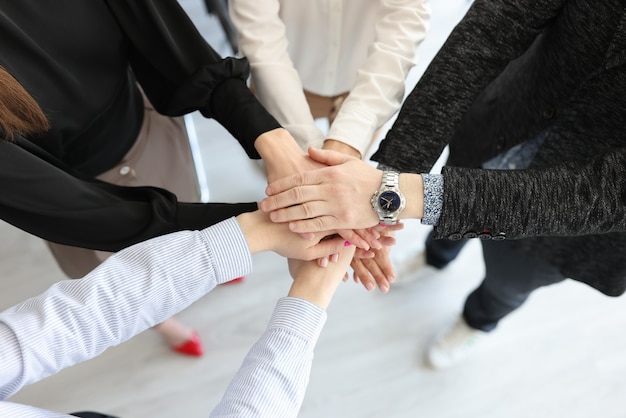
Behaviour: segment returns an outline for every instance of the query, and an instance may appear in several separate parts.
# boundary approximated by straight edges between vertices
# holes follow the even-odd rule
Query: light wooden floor
[[[423,366],[422,352],[439,328],[455,318],[467,293],[479,283],[483,269],[479,243],[473,242],[444,273],[392,290],[389,294],[369,293],[350,282],[341,286],[329,311],[329,319],[319,343],[309,388],[300,417],[497,418],[553,418],[626,417],[623,395],[626,385],[626,308],[624,298],[610,299],[576,282],[567,282],[536,292],[524,307],[504,321],[476,357],[448,371],[433,371]],[[274,254],[255,255],[255,270],[244,283],[218,288],[178,316],[199,330],[207,352],[202,359],[183,358],[170,352],[154,331],[146,332],[94,359],[26,388],[10,400],[65,412],[88,409],[106,412],[125,418],[167,418],[208,416],[250,346],[262,332],[276,300],[285,294],[290,282],[284,261]],[[63,277],[41,241],[0,222],[0,274],[4,282],[0,296],[0,310],[41,291]],[[259,200],[265,182],[257,165],[247,160],[240,148],[219,126],[195,117],[208,173],[212,201]],[[430,58],[466,5],[463,0],[433,0],[433,36],[421,49],[425,61]],[[400,234],[395,256],[419,250],[428,230],[417,222],[409,222]],[[180,1],[211,36],[215,36],[214,22],[206,21],[200,0]]]

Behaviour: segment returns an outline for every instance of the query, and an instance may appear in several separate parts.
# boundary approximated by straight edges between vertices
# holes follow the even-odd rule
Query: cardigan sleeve
[[[522,55],[547,24],[559,14],[565,0],[523,0],[517,1],[497,0],[483,1],[479,0],[474,2],[461,22],[456,26],[415,87],[405,100],[395,122],[371,159],[399,170],[420,173],[429,172],[453,135],[455,128],[478,94],[499,74],[503,71],[510,61]]]
[[[80,178],[29,152],[14,143],[0,141],[0,219],[5,221],[27,232],[53,242],[82,247],[110,251],[117,251],[128,246],[153,237],[180,230],[201,229],[240,213],[256,210],[256,203],[229,204],[217,203],[179,203],[174,195],[166,190],[153,187],[122,187],[99,181]]]
[[[249,72],[249,65],[246,59],[222,58],[204,39],[176,0],[107,0],[108,5],[129,41],[131,64],[138,81],[157,110],[166,115],[177,116],[198,110],[206,117],[213,118],[230,132],[240,143],[250,158],[260,158],[254,147],[254,142],[259,135],[280,126],[255,98],[246,85]]]
[[[584,164],[578,165],[574,168],[568,163],[545,169],[511,170],[490,170],[444,167],[442,173],[445,179],[444,198],[441,216],[434,230],[434,237],[456,239],[468,233],[474,235],[483,233],[495,239],[514,239],[539,236],[577,236],[618,232],[626,232],[626,211],[624,191],[626,187],[626,150],[622,149],[597,157]]]
[[[438,225],[435,229],[435,237],[455,239],[478,236],[487,239],[512,239],[543,236],[576,236],[626,231],[626,215],[623,196],[626,153],[624,149],[611,148],[612,152],[600,152],[583,159],[573,159],[564,164],[553,160],[549,168],[522,170],[487,170],[447,167],[442,170],[445,183],[444,200]],[[455,131],[461,119],[476,97],[511,61],[524,53],[551,21],[558,17],[560,25],[576,25],[572,16],[596,9],[587,2],[566,2],[562,0],[522,0],[515,2],[503,0],[483,1],[477,0],[454,30],[404,104],[401,113],[374,158],[401,171],[428,172]],[[569,54],[561,64],[565,68],[572,67],[577,74],[590,74],[607,52],[602,48],[587,48],[590,52],[581,60],[581,54]],[[606,15],[612,10],[622,8],[614,2],[595,13],[584,14],[590,25],[567,28],[566,32],[584,32],[587,39],[608,38],[611,32],[595,33],[592,28],[606,25]],[[588,143],[605,143],[606,139],[587,134]],[[581,113],[601,110],[596,106]]]

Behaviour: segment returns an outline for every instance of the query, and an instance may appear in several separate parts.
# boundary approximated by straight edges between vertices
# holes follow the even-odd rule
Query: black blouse
[[[0,62],[38,101],[51,121],[52,129],[44,134],[19,140],[17,145],[0,140],[0,218],[28,232],[53,242],[95,249],[114,251],[155,236],[183,229],[200,229],[237,214],[257,209],[256,203],[230,204],[179,203],[173,193],[154,187],[120,187],[98,181],[92,177],[114,166],[132,146],[143,118],[142,100],[136,84],[137,80],[157,110],[172,117],[197,110],[219,122],[239,141],[250,157],[259,158],[253,143],[261,133],[280,127],[247,89],[248,63],[245,59],[222,58],[207,44],[176,0],[48,0],[28,1],[0,0]]]
[[[128,246],[153,237],[180,230],[200,229],[241,213],[257,210],[257,203],[224,204],[220,203],[179,203],[173,193],[154,187],[123,187],[91,179],[87,179],[63,169],[44,151],[40,150],[19,136],[14,144],[0,139],[0,218],[18,228],[47,240],[63,244],[109,251],[117,251]]]
[[[0,63],[34,96],[51,121],[52,129],[44,134],[30,137],[32,141],[83,174],[95,176],[113,167],[130,149],[139,131],[143,117],[142,99],[135,82],[137,80],[157,110],[166,115],[177,116],[198,110],[205,116],[214,118],[238,140],[251,158],[260,158],[254,147],[254,140],[262,133],[280,126],[260,104],[245,85],[250,67],[245,59],[222,58],[208,45],[176,0],[40,0],[36,2],[0,0]]]

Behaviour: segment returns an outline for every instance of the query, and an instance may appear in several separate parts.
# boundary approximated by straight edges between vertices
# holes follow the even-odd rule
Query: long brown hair
[[[49,128],[49,123],[41,108],[16,79],[7,72],[4,68],[0,66],[0,127],[4,132],[5,139],[10,140],[16,135],[23,135],[31,133],[44,131]]]

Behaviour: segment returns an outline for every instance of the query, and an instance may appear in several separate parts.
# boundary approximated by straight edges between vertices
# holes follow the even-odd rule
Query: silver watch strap
[[[385,171],[383,172],[382,183],[384,186],[389,187],[398,188],[399,184],[399,172],[391,170],[389,171]]]

